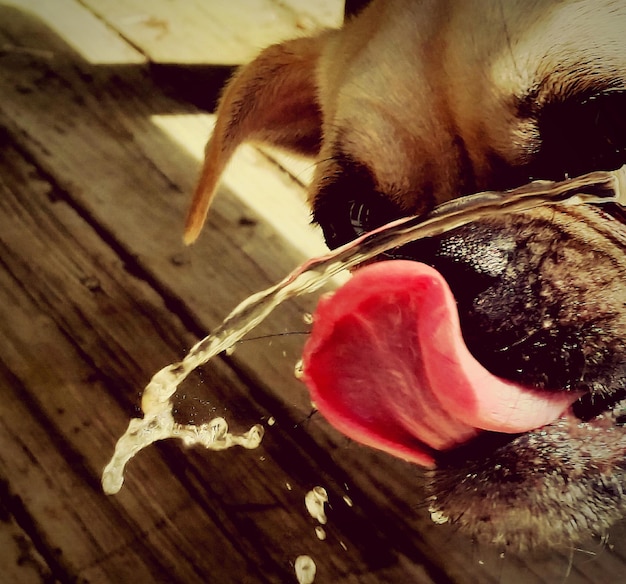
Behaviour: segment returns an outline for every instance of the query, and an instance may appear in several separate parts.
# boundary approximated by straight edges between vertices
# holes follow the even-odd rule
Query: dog
[[[374,0],[341,28],[271,46],[235,74],[222,95],[214,132],[207,145],[205,161],[186,224],[185,241],[190,244],[199,233],[226,162],[242,141],[264,142],[317,159],[309,199],[314,222],[321,227],[329,248],[336,248],[392,220],[409,215],[425,215],[440,203],[479,191],[512,189],[536,179],[561,180],[597,170],[613,170],[626,161],[626,1],[604,0]],[[481,432],[464,442],[432,452],[433,466],[427,471],[430,511],[479,540],[521,549],[572,544],[591,535],[603,536],[626,512],[626,214],[619,206],[551,206],[480,220],[443,235],[409,244],[394,252],[399,257],[430,265],[442,275],[456,298],[463,337],[471,354],[493,374],[547,396],[567,396],[568,407],[544,425],[522,432]]]

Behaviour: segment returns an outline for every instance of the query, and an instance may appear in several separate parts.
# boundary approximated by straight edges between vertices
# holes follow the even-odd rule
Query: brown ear
[[[215,129],[206,147],[204,163],[187,217],[184,236],[185,243],[189,244],[195,241],[201,230],[220,177],[228,161],[238,145],[247,140],[263,142],[304,154],[313,155],[318,153],[321,140],[321,113],[318,105],[316,81],[316,67],[325,34],[315,37],[296,39],[268,47],[253,61],[239,70],[226,87],[218,108]]]

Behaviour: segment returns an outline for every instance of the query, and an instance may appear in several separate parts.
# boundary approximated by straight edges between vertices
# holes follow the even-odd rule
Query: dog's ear
[[[266,143],[307,155],[316,155],[320,149],[322,120],[318,100],[316,78],[317,63],[326,34],[322,33],[318,36],[295,39],[271,46],[263,51],[253,62],[241,68],[226,87],[217,110],[217,119],[213,134],[206,146],[204,163],[186,221],[184,239],[185,243],[190,244],[197,238],[204,222],[219,179],[227,163],[238,145],[249,140]]]

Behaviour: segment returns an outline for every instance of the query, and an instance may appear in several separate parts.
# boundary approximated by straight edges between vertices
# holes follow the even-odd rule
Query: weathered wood
[[[150,448],[131,462],[125,487],[117,497],[103,496],[97,480],[148,379],[160,367],[179,358],[197,337],[217,324],[238,301],[281,278],[317,245],[312,234],[302,242],[299,233],[309,228],[300,201],[302,187],[250,148],[233,164],[198,246],[188,250],[181,245],[182,217],[199,166],[197,157],[207,126],[195,128],[191,117],[175,121],[184,131],[172,134],[172,114],[194,115],[196,110],[165,95],[145,67],[136,64],[98,65],[89,62],[45,27],[15,10],[0,6],[0,46],[29,47],[0,54],[0,124],[7,127],[0,174],[5,186],[0,231],[0,319],[8,333],[0,341],[0,379],[7,406],[0,409],[0,467],[12,502],[20,498],[26,515],[19,522],[55,575],[65,581],[79,576],[92,582],[145,581],[206,581],[218,573],[220,582],[286,582],[293,578],[292,563],[298,553],[311,553],[319,567],[317,582],[469,582],[547,583],[561,580],[568,570],[568,551],[526,561],[492,550],[481,550],[430,521],[420,502],[419,473],[412,466],[347,442],[311,412],[307,393],[291,374],[303,340],[292,336],[239,344],[232,357],[211,363],[178,395],[179,414],[199,420],[215,408],[240,427],[276,417],[259,451],[212,453],[166,444]],[[577,553],[568,583],[618,582],[624,576],[624,544],[599,552],[597,559]],[[328,539],[320,543],[313,534],[315,522],[304,514],[303,493],[320,483],[330,492]],[[260,335],[303,330],[301,315],[313,307],[314,298],[290,303],[257,331]],[[265,197],[280,192],[267,212]],[[353,498],[354,508],[343,503],[344,493]],[[14,141],[33,164],[13,149]]]
[[[28,512],[42,531],[41,537],[50,555],[53,549],[61,550],[57,557],[49,556],[57,575],[63,579],[80,576],[94,582],[127,581],[132,573],[137,581],[200,581],[191,562],[181,562],[176,556],[176,538],[192,552],[197,545],[216,546],[220,557],[202,556],[201,571],[224,569],[243,578],[249,572],[243,559],[216,530],[212,520],[201,520],[199,510],[191,508],[185,492],[171,483],[172,473],[159,461],[150,462],[164,482],[144,480],[128,498],[107,499],[99,488],[99,475],[125,422],[116,418],[127,415],[130,407],[121,408],[109,391],[111,385],[134,395],[133,377],[141,374],[142,364],[132,362],[134,355],[124,350],[124,344],[139,342],[146,331],[153,331],[151,347],[137,350],[136,357],[156,364],[175,354],[175,349],[164,350],[180,330],[154,294],[138,285],[121,287],[110,273],[124,274],[123,265],[85,229],[61,202],[45,205],[46,185],[14,156],[8,161],[5,143],[2,200],[4,222],[2,242],[2,320],[8,331],[3,347],[2,459],[3,475],[9,477],[12,494],[28,502]],[[91,358],[109,361],[100,371],[89,364]],[[100,328],[92,321],[95,314],[106,315]],[[65,213],[69,222],[61,224],[54,212]],[[7,176],[9,163],[17,176]],[[184,335],[174,346],[184,343]],[[168,494],[162,500],[156,493]]]
[[[156,312],[153,306],[146,307],[145,291],[140,294],[129,281],[122,285],[109,282],[112,270],[111,263],[117,263],[117,273],[115,279],[123,279],[124,271],[120,260],[109,257],[105,260],[95,258],[107,257],[104,250],[93,240],[94,234],[89,235],[91,228],[74,214],[69,213],[63,200],[46,208],[46,185],[37,202],[32,196],[33,185],[24,186],[29,182],[37,184],[37,179],[28,179],[26,171],[13,181],[14,186],[23,185],[17,196],[11,196],[12,190],[8,189],[4,197],[6,225],[4,231],[6,237],[13,235],[16,239],[10,242],[11,248],[6,250],[4,255],[11,264],[10,272],[17,282],[28,283],[28,289],[45,308],[52,313],[61,328],[61,332],[44,340],[40,345],[57,347],[49,356],[50,360],[40,364],[39,371],[45,373],[45,384],[39,387],[31,376],[19,381],[25,391],[35,391],[37,400],[63,399],[62,406],[58,406],[56,401],[44,407],[40,417],[55,426],[55,431],[64,434],[70,430],[65,427],[56,430],[61,409],[65,418],[78,416],[78,420],[71,420],[71,428],[81,428],[89,420],[88,409],[89,401],[81,401],[78,408],[71,402],[76,396],[63,392],[60,397],[47,392],[48,383],[55,387],[71,386],[75,374],[82,380],[97,378],[104,373],[113,386],[122,388],[134,397],[149,375],[165,363],[176,358],[173,351],[169,348],[164,359],[159,341],[154,337],[167,333],[171,318],[162,309]],[[328,481],[327,473],[311,464],[305,475],[306,481],[300,482],[294,468],[285,476],[267,464],[267,457],[259,471],[260,477],[255,477],[247,460],[242,458],[242,463],[239,467],[229,459],[228,469],[232,469],[238,476],[229,478],[227,471],[219,470],[221,481],[217,488],[223,494],[216,514],[221,515],[221,523],[229,523],[238,518],[247,528],[241,525],[231,533],[242,534],[237,541],[238,548],[253,545],[252,549],[246,551],[246,556],[252,565],[243,564],[246,572],[253,575],[268,562],[264,557],[271,554],[272,547],[281,551],[285,555],[279,577],[274,577],[269,569],[269,581],[284,581],[291,569],[289,563],[296,555],[287,555],[290,545],[298,546],[298,540],[293,538],[304,530],[293,526],[292,511],[294,504],[302,510],[302,498],[306,489],[314,485],[317,479]],[[71,545],[74,539],[88,542],[96,537],[106,537],[102,523],[93,507],[94,503],[90,496],[97,486],[97,474],[112,451],[113,438],[120,433],[130,413],[130,408],[125,412],[114,407],[106,397],[98,392],[92,397],[116,422],[104,438],[94,431],[89,431],[89,437],[98,443],[97,454],[90,450],[81,457],[92,463],[89,474],[89,495],[82,495],[77,498],[88,500],[78,506],[80,513],[88,513],[87,525],[92,526],[96,533],[93,537],[84,537],[85,533],[81,531],[82,521],[75,525],[67,516],[67,488],[56,494],[54,499],[59,501],[58,515],[62,516],[63,534],[65,538],[58,541],[51,536],[44,541],[58,545],[62,544],[67,553],[65,563],[56,567],[64,574],[88,574],[91,581],[103,581],[119,579],[124,573],[123,567],[129,559],[121,553],[128,548],[128,554],[134,557],[128,544],[140,536],[136,534],[130,539],[110,535],[116,546],[115,551],[104,547],[105,562],[100,558],[96,548]],[[377,547],[361,541],[346,552],[341,549],[339,554],[323,553],[336,576],[332,581],[340,581],[342,571],[350,579],[349,573],[367,572],[374,556],[364,553]],[[158,502],[157,492],[168,494],[167,509],[158,514],[158,522],[167,517],[169,524],[184,506],[176,497],[171,501],[171,491],[177,492],[175,487],[160,485],[156,480],[152,485],[146,480],[152,499]],[[12,308],[6,317],[9,330],[24,330],[27,335],[32,336],[33,331],[22,324],[34,320],[35,315],[14,316],[15,321],[10,320],[8,316],[19,315],[17,309],[19,302],[11,297],[4,305]],[[235,379],[221,381],[205,373],[208,386],[218,388],[222,385],[228,387],[228,409],[237,412],[238,416],[245,417],[245,408],[237,405],[233,400],[237,383]],[[55,454],[58,449],[67,450],[65,443],[71,438],[64,436],[62,440],[42,451],[43,460],[37,460],[39,467],[46,468],[50,465],[54,468],[61,464]],[[6,472],[11,475],[13,488],[20,492],[32,488],[36,494],[43,489],[42,483],[32,480],[20,481],[14,472],[9,473],[12,451],[7,450]],[[267,521],[262,511],[267,506],[273,510],[285,495],[287,481],[291,484],[293,493],[289,498],[288,512],[281,511],[280,506],[276,512],[281,516],[278,523]],[[290,459],[308,466],[309,458],[305,453],[296,451],[295,456],[285,456],[294,450],[286,448],[286,444],[279,440],[274,450],[280,454],[282,464],[290,465]],[[228,561],[239,556],[222,549],[213,557],[219,557],[225,575],[222,581],[243,581],[237,571],[228,566],[230,562],[220,559],[223,554]],[[217,469],[213,469],[201,480],[192,481],[188,487],[189,491],[197,491],[199,497],[205,498]],[[143,577],[141,570],[137,569],[138,581],[151,578],[153,570],[161,573],[163,566],[158,562],[151,564],[152,558],[134,558],[131,563],[140,562],[146,571]],[[194,531],[213,533],[224,537],[222,526],[219,530],[212,526],[202,527],[201,514],[189,512],[195,518],[190,524]],[[37,357],[28,346],[26,341],[21,341],[18,352],[20,362],[33,363]],[[133,513],[129,523],[136,522],[141,533],[153,531],[150,525],[150,518],[141,520],[142,513]],[[266,486],[264,490],[273,495],[267,503],[259,502],[259,486],[267,482],[269,477],[273,486],[270,490]],[[304,533],[308,533],[312,541],[305,546],[307,550],[312,546],[318,545],[312,535],[311,521],[303,516],[295,522],[303,521],[306,526]],[[360,568],[358,562],[346,566],[341,557],[349,557],[355,553],[368,559]],[[80,349],[83,360],[88,359],[91,364],[96,367],[96,371],[82,370],[83,366],[81,361],[75,354],[76,347]],[[123,493],[140,493],[145,496],[145,489],[132,482],[129,477],[129,483]],[[33,506],[30,511],[36,515],[37,523],[50,529],[45,514],[37,512],[37,507]],[[19,162],[14,157],[6,163],[5,181],[10,181],[9,170],[18,168]],[[99,315],[102,311],[105,316],[102,329],[94,327],[89,316]],[[386,564],[391,564],[390,571],[394,571],[393,553],[387,555],[378,573],[384,573]],[[199,545],[198,541],[194,547],[192,538],[181,543],[190,555]],[[98,165],[90,165],[89,172],[91,181],[98,180],[99,170],[94,172]],[[16,415],[10,415],[7,422],[16,419],[28,419],[24,411],[17,410]],[[148,322],[134,322],[135,315],[143,315],[147,312],[151,315]],[[71,339],[74,346],[66,347],[58,337],[62,333]],[[62,236],[68,227],[70,223],[79,233],[72,233],[66,241]],[[256,495],[238,501],[234,494],[248,491]],[[256,523],[255,514],[259,523],[268,527],[252,529],[251,536],[243,537]],[[176,345],[180,351],[191,343],[190,337],[187,342],[179,340]],[[28,451],[37,453],[37,441],[33,438]],[[66,197],[68,193],[56,192],[50,195],[53,199]],[[159,469],[157,464],[155,473],[160,476],[167,476],[172,473]],[[212,567],[206,565],[197,568],[204,573],[211,573]],[[279,545],[273,546],[271,533],[281,539]],[[420,572],[419,563],[412,568],[401,573]],[[56,219],[61,225],[55,225],[54,216],[63,213],[63,220]],[[287,543],[281,540],[285,531],[290,535]],[[337,533],[337,539],[350,541],[350,538]],[[380,537],[375,530],[370,530],[375,541]],[[185,475],[185,465],[178,465],[178,470]],[[81,472],[72,478],[77,484],[80,480]],[[162,536],[165,540],[173,540],[173,536],[166,534]],[[9,434],[18,432],[17,427],[11,426]],[[272,442],[271,436],[267,442],[267,448],[271,450]],[[78,364],[78,372],[71,370],[74,363]],[[233,490],[233,485],[244,485],[241,489]],[[202,545],[211,547],[208,537]],[[184,578],[193,581],[192,574],[186,574]],[[20,204],[28,205],[28,210],[20,209]],[[129,299],[140,300],[137,307]],[[87,257],[75,256],[81,250]],[[320,568],[322,574],[325,561],[321,560]],[[119,557],[122,565],[118,565],[114,559]],[[261,509],[251,515],[250,509]],[[81,395],[84,388],[77,388],[77,392]],[[91,562],[101,567],[96,571]],[[348,517],[353,525],[356,517]],[[262,581],[256,577],[251,576],[252,581]],[[189,497],[189,493],[184,491],[181,496]],[[80,307],[73,307],[73,303],[81,303]],[[75,498],[81,493],[73,493],[71,498]],[[263,533],[264,528],[269,530],[268,536]],[[80,448],[86,448],[85,444],[81,441]],[[107,442],[110,448],[101,448]],[[131,470],[135,476],[140,470]],[[99,300],[94,306],[94,296]],[[66,469],[66,473],[71,475],[71,469]],[[248,504],[250,500],[256,501],[253,505]],[[148,335],[146,330],[156,332]],[[149,527],[141,529],[142,523]],[[45,427],[39,434],[47,432]],[[97,491],[97,496],[101,498],[102,494]],[[119,137],[116,132],[113,141]],[[78,121],[74,116],[73,125]],[[59,371],[54,371],[55,366],[59,367]],[[262,417],[257,414],[255,421]],[[137,351],[137,356],[133,356],[133,351]],[[175,510],[170,510],[170,502]],[[112,287],[117,294],[111,293]],[[38,434],[33,431],[29,436]],[[16,218],[22,218],[21,224]],[[129,315],[133,315],[133,319],[129,320]],[[39,316],[40,321],[47,320]],[[202,459],[203,467],[207,463]],[[106,573],[99,573],[102,568]],[[11,380],[13,385],[18,382]],[[75,225],[81,223],[80,228]]]

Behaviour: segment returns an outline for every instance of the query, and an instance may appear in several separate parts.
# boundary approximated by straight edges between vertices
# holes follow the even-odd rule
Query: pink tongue
[[[321,300],[315,313],[313,330],[303,352],[304,378],[316,407],[336,428],[355,440],[423,465],[432,466],[434,460],[427,450],[445,450],[465,442],[483,430],[510,433],[524,432],[544,425],[558,418],[580,395],[570,392],[550,392],[530,389],[494,376],[479,364],[468,351],[462,338],[456,304],[448,285],[436,270],[414,261],[393,260],[371,264],[357,271],[350,281],[332,295]]]

